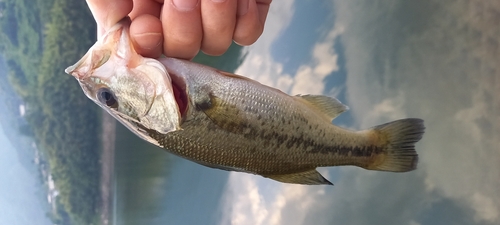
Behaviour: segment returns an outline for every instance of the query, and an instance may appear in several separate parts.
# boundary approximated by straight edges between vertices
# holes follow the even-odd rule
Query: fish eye
[[[100,88],[97,93],[97,97],[100,103],[107,105],[107,106],[112,108],[116,108],[118,107],[118,103],[115,97],[113,92],[108,88]]]

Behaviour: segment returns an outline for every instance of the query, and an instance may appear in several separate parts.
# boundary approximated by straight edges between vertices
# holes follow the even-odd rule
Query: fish
[[[222,71],[186,60],[164,57],[156,59],[142,57],[135,51],[129,35],[130,18],[124,18],[105,33],[76,64],[67,68],[65,72],[75,77],[86,96],[106,111],[139,137],[169,152],[207,167],[231,171],[251,173],[285,183],[309,185],[333,185],[317,171],[317,167],[348,166],[357,166],[368,170],[398,172],[405,172],[415,170],[419,159],[414,145],[422,138],[425,129],[423,120],[416,118],[401,119],[359,131],[355,131],[334,125],[331,121],[349,108],[335,98],[321,95],[301,95],[291,96],[277,89],[262,84],[246,77]]]

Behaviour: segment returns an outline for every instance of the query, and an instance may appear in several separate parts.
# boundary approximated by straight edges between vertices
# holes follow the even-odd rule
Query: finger
[[[221,55],[228,49],[231,44],[236,21],[237,0],[201,0],[201,9],[203,32],[203,38],[201,44],[201,50],[207,54],[212,55]]]
[[[87,3],[99,27],[100,27],[104,30],[108,29],[130,13],[132,10],[133,5],[132,0],[87,0]]]
[[[131,17],[132,21],[130,28],[130,34],[135,50],[141,55],[146,57],[155,58],[160,57],[163,50],[162,48],[163,38],[161,21],[159,19],[163,2],[163,0],[133,0],[134,6],[129,15]]]
[[[155,16],[160,19],[161,6],[162,8],[163,1],[157,0],[133,0],[133,8],[129,15],[133,21],[136,17],[137,17],[141,15],[147,14]]]
[[[272,0],[256,0],[257,7],[259,18],[260,23],[264,26],[269,10]]]
[[[135,50],[141,55],[147,57],[153,58],[157,58],[161,56],[162,50],[163,37],[162,32],[162,26],[160,20],[156,17],[152,15],[147,14],[143,14],[135,18],[132,22],[130,28],[130,33],[132,41],[134,45]]]
[[[164,41],[163,46],[165,56],[187,59],[193,58],[198,52],[200,48],[203,33],[202,29],[199,0],[165,0],[162,11],[161,18],[164,34]]]
[[[235,42],[241,45],[248,45],[252,44],[259,38],[263,31],[266,18],[268,13],[271,0],[239,0],[238,5],[238,16],[235,29],[233,36]]]

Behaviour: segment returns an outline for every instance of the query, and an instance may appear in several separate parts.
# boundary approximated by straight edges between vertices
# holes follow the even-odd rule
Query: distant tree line
[[[48,214],[55,224],[99,224],[99,209],[101,201],[99,189],[101,140],[100,111],[97,106],[85,97],[75,79],[64,73],[64,69],[78,61],[95,41],[96,25],[84,0],[3,0],[2,5],[2,16],[0,20],[0,54],[4,55],[9,68],[8,81],[16,92],[20,95],[28,107],[25,116],[30,126],[21,128],[24,135],[33,135],[39,148],[46,156],[56,186],[60,193],[56,201],[56,211]],[[244,58],[241,54],[242,47],[233,44],[223,57],[211,57],[201,53],[193,60],[231,72],[237,68]]]
[[[100,191],[99,193],[101,141],[99,137],[101,129],[100,124],[100,112],[97,106],[85,97],[75,79],[64,73],[64,68],[77,62],[94,42],[96,35],[96,27],[85,1],[77,0],[4,0],[3,5],[3,15],[0,21],[0,52],[5,56],[9,69],[8,80],[29,107],[25,116],[32,133],[25,128],[24,133],[33,135],[39,147],[46,155],[55,184],[60,193],[57,199],[57,211],[49,214],[55,224],[99,224]]]

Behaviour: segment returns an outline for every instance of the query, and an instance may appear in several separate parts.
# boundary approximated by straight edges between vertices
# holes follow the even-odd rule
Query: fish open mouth
[[[183,117],[184,117],[187,110],[188,103],[188,99],[186,91],[186,85],[183,79],[177,75],[170,72],[169,73],[169,74],[172,80],[172,87],[174,96],[182,118]]]

